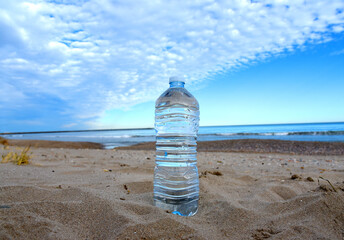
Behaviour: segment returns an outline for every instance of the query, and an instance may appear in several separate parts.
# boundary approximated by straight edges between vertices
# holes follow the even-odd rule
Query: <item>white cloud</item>
[[[7,107],[17,107],[21,106],[27,99],[27,96],[21,91],[11,84],[5,82],[1,82],[0,85],[0,110]]]
[[[344,54],[344,49],[337,51],[331,53],[332,56],[337,55],[339,55]]]
[[[71,123],[63,125],[63,128],[70,128],[74,127],[78,125],[77,123]]]
[[[184,74],[190,84],[197,84],[217,72],[240,66],[244,62],[258,61],[286,50],[290,51],[307,43],[318,43],[330,40],[330,33],[338,33],[344,30],[344,2],[340,0],[320,1],[247,1],[243,0],[225,1],[200,0],[196,1],[113,1],[107,0],[73,1],[22,1],[18,0],[0,3],[0,74],[0,87],[15,88],[17,97],[25,97],[26,93],[42,93],[52,95],[70,103],[66,111],[82,118],[100,116],[106,110],[114,108],[125,108],[132,105],[154,99],[167,86],[168,76],[176,74]]]

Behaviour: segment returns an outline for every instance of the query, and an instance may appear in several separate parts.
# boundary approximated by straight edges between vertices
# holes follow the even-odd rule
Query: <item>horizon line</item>
[[[31,134],[52,133],[60,133],[79,132],[83,132],[112,131],[117,131],[138,130],[149,130],[154,129],[153,127],[147,128],[149,127],[145,128],[124,128],[104,129],[98,129],[78,130],[60,130],[42,131],[22,132],[6,132],[0,133],[0,135],[10,135],[27,134]],[[235,125],[219,125],[203,126],[199,126],[202,127],[212,127],[237,126],[254,126],[275,125],[283,125],[304,124],[316,124],[337,123],[344,123],[344,122],[340,121],[341,122],[315,122],[295,123],[283,123],[263,124],[247,124],[239,125],[241,124]]]

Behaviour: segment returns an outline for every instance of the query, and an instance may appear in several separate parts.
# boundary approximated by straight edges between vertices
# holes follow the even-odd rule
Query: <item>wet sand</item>
[[[317,155],[344,155],[344,142],[321,142],[299,141],[268,140],[254,139],[242,139],[240,140],[232,140],[212,141],[198,142],[197,148],[198,152],[232,152],[255,153],[275,153],[294,154]],[[124,147],[120,147],[117,149],[138,150],[155,150],[155,142],[148,142],[146,143],[142,143],[132,146]]]
[[[32,157],[29,165],[16,165],[12,163],[0,163],[0,239],[344,239],[344,157],[337,145],[329,153],[325,150],[317,151],[322,147],[309,147],[301,154],[294,148],[277,154],[275,149],[285,149],[283,143],[270,143],[262,153],[264,143],[258,141],[246,143],[253,148],[243,147],[244,143],[231,150],[227,147],[232,143],[199,144],[198,162],[200,177],[200,202],[199,211],[194,217],[182,217],[170,214],[153,206],[153,190],[154,150],[118,149],[114,150],[92,149],[72,149],[70,143],[48,146],[44,148],[38,145],[30,149]],[[0,155],[5,155],[9,152],[22,152],[22,147],[0,145]],[[325,144],[322,149],[332,149]]]
[[[60,148],[79,149],[103,149],[103,145],[98,143],[88,142],[75,142],[57,141],[37,140],[21,140],[9,139],[1,138],[0,136],[0,144],[3,140],[6,144],[4,145],[23,147],[27,147],[27,146],[39,148]]]

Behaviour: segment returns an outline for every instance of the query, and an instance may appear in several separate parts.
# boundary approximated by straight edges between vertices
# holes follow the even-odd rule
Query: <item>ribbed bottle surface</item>
[[[155,118],[156,140],[156,164],[154,174],[154,201],[156,206],[170,211],[175,214],[186,216],[192,216],[197,212],[199,195],[199,185],[197,163],[197,154],[196,150],[197,144],[197,135],[199,123],[199,108],[197,100],[181,85],[174,85],[172,82],[171,86],[177,86],[170,88],[161,95],[156,103]]]

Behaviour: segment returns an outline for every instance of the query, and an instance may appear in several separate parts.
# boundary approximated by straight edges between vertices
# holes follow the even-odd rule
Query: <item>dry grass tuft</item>
[[[30,150],[30,146],[27,147],[26,146],[20,154],[19,154],[15,152],[9,152],[5,155],[2,155],[2,158],[1,163],[5,163],[12,162],[18,165],[25,165],[29,164],[29,160],[30,160],[32,156],[27,152]]]

